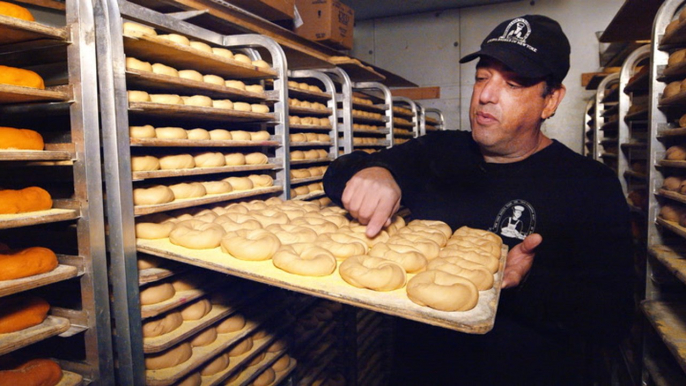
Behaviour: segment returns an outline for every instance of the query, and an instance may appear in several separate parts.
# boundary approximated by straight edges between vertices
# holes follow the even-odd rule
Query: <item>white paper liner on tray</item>
[[[369,309],[450,329],[469,333],[482,334],[491,330],[494,324],[500,292],[503,271],[507,254],[507,246],[503,245],[500,268],[495,275],[494,288],[479,292],[479,300],[474,309],[467,311],[445,312],[418,305],[412,302],[407,296],[405,287],[394,291],[378,292],[352,286],[343,280],[337,270],[327,277],[309,277],[292,274],[276,268],[271,261],[242,261],[222,252],[220,248],[201,250],[194,250],[172,244],[168,239],[150,240],[137,239],[137,243],[139,251],[272,285]]]

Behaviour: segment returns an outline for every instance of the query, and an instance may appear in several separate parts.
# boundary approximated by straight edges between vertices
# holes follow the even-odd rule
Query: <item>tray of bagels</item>
[[[138,217],[136,223],[137,249],[142,252],[319,297],[454,330],[477,334],[487,333],[493,327],[507,251],[507,247],[497,235],[487,231],[463,227],[454,231],[446,224],[439,221],[419,220],[407,221],[398,216],[374,238],[365,237],[366,227],[349,217],[344,209],[334,206],[321,207],[318,203],[294,200],[285,201],[274,197],[266,200],[256,200],[211,207],[190,214],[179,212]]]

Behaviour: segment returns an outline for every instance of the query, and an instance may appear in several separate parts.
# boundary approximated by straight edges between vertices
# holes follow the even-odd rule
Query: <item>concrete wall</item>
[[[606,28],[625,0],[541,0],[537,1],[525,1],[444,11],[439,13],[428,13],[358,22],[355,28],[355,46],[352,55],[402,76],[421,86],[441,86],[441,99],[423,101],[425,106],[439,108],[445,113],[447,126],[452,129],[469,130],[469,123],[467,114],[473,82],[475,61],[460,66],[459,58],[478,49],[484,37],[502,20],[526,14],[542,14],[557,19],[570,40],[572,50],[570,71],[564,83],[567,88],[567,94],[555,117],[544,124],[544,131],[551,137],[559,140],[577,152],[581,152],[583,144],[582,132],[584,111],[587,99],[595,94],[581,87],[581,74],[599,70],[597,32]]]

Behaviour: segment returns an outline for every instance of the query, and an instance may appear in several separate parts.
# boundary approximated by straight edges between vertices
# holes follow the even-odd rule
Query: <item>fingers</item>
[[[386,224],[390,225],[390,218],[395,213],[394,209],[396,203],[390,200],[384,199],[380,199],[376,205],[367,224],[366,235],[371,238],[377,235]]]
[[[520,245],[522,252],[526,254],[533,253],[535,248],[542,242],[542,235],[535,233],[527,236]]]
[[[531,234],[524,239],[521,243],[512,248],[512,250],[508,253],[506,266],[503,273],[503,280],[501,286],[502,289],[513,287],[519,285],[532,267],[535,254],[535,248],[539,246],[542,241],[542,236],[539,234]]]

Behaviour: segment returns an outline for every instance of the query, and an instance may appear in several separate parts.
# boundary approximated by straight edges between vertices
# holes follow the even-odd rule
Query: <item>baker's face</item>
[[[482,58],[477,67],[470,108],[470,120],[473,138],[486,152],[496,155],[505,155],[515,153],[528,144],[537,133],[543,119],[548,118],[552,113],[547,111],[548,97],[542,97],[545,85],[544,81],[533,81],[520,77],[500,62],[489,58]]]

